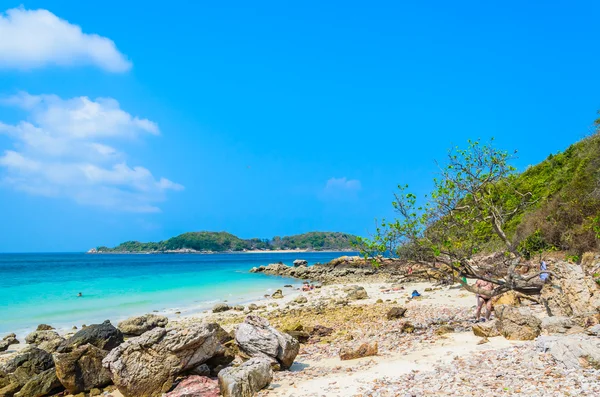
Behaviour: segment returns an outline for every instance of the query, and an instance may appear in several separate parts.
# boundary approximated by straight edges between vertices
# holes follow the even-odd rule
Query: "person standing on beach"
[[[479,321],[482,309],[485,304],[486,308],[486,314],[485,318],[486,322],[490,318],[492,309],[492,301],[491,296],[482,295],[477,293],[477,305],[475,322]],[[493,283],[483,280],[476,280],[475,287],[479,289],[487,290],[492,291],[494,287]]]

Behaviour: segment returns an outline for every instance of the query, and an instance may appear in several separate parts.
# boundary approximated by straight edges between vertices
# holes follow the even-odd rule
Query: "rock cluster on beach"
[[[473,322],[474,296],[459,289],[428,284],[406,285],[401,283],[393,271],[373,272],[366,276],[373,284],[358,281],[364,269],[352,259],[343,259],[310,279],[323,281],[326,285],[303,293],[285,288],[269,295],[267,301],[233,306],[220,302],[206,316],[185,318],[170,322],[166,317],[152,314],[130,318],[114,326],[109,321],[88,326],[72,334],[64,335],[44,324],[25,338],[28,346],[0,358],[0,397],[39,397],[59,393],[77,396],[167,397],[280,395],[291,396],[348,396],[523,395],[531,396],[570,395],[600,396],[600,304],[595,305],[600,289],[568,264],[558,263],[555,268],[566,277],[551,280],[544,287],[542,305],[511,293],[496,299],[494,319],[484,322]],[[290,269],[312,269],[302,262],[295,266],[269,265],[259,271],[271,274],[270,266],[289,276]],[[404,358],[412,369],[384,370]],[[7,348],[15,349],[16,337],[13,333],[2,339]],[[412,299],[409,292],[417,287],[422,296]]]

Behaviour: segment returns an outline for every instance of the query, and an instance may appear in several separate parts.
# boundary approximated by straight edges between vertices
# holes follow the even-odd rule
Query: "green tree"
[[[497,286],[492,293],[462,283],[468,290],[486,295],[497,295],[511,289],[530,294],[538,293],[541,286],[533,281],[534,277],[524,279],[515,271],[521,255],[518,249],[518,241],[512,240],[506,231],[506,225],[526,207],[533,203],[531,192],[520,192],[514,185],[514,168],[508,163],[515,155],[495,148],[492,142],[485,144],[478,141],[470,141],[466,149],[455,148],[449,151],[445,164],[439,165],[440,175],[434,181],[434,191],[421,202],[417,196],[407,191],[407,186],[400,186],[392,204],[399,217],[390,222],[384,220],[377,226],[375,235],[370,239],[361,239],[364,257],[390,256],[400,259],[408,266],[418,264],[429,271],[433,271],[448,279],[460,277],[490,281]],[[472,259],[475,254],[480,253],[492,237],[498,239],[504,248],[506,259],[489,269],[481,269],[473,265]]]

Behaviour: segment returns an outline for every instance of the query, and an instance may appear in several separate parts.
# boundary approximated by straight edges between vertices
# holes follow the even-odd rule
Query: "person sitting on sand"
[[[307,283],[304,283],[302,287],[302,291],[305,292],[309,291],[311,290],[311,286]]]
[[[489,320],[492,310],[492,301],[491,296],[484,295],[480,294],[476,294],[477,302],[476,316],[475,321],[479,321],[482,309],[485,304],[486,308],[486,313],[484,321]],[[492,291],[494,288],[494,284],[488,281],[482,280],[476,280],[475,287],[479,289],[487,290]]]

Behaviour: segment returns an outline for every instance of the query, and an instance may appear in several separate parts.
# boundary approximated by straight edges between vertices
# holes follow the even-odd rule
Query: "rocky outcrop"
[[[269,385],[273,378],[273,374],[269,360],[258,358],[252,358],[238,367],[233,367],[227,368],[220,372],[218,377],[221,392],[224,397],[252,397],[260,390]]]
[[[346,292],[346,299],[351,300],[358,300],[367,299],[368,295],[364,287],[356,285],[352,285],[354,286],[349,286],[344,288],[344,292]]]
[[[324,283],[341,282],[353,282],[369,280],[372,281],[389,281],[404,273],[402,266],[399,262],[390,260],[384,260],[379,267],[375,267],[370,261],[357,257],[344,256],[336,259],[326,264],[316,264],[312,266],[289,266],[279,263],[252,268],[249,272],[289,277],[319,281]]]
[[[217,381],[208,377],[204,376],[193,375],[188,377],[179,383],[174,390],[166,394],[165,397],[220,397],[220,389]]]
[[[242,324],[239,325],[235,333],[235,340],[241,352],[250,357],[267,358],[272,362],[279,364],[282,369],[288,369],[292,364],[299,351],[299,345],[298,341],[288,334],[283,333],[272,327],[266,319],[253,315],[249,315]]]
[[[168,322],[168,318],[164,316],[161,316],[153,314],[147,314],[142,316],[132,317],[119,323],[117,328],[125,335],[129,335],[138,336],[148,331],[157,327],[165,327]]]
[[[46,324],[39,324],[36,330],[39,331],[50,330],[54,330],[54,327],[51,326]]]
[[[86,344],[75,348],[71,351],[67,353],[55,353],[53,356],[56,368],[56,373],[58,378],[62,384],[70,393],[74,394],[105,386],[111,383],[110,372],[102,366],[102,361],[109,352],[100,349],[90,344]]]
[[[306,260],[298,259],[293,261],[293,266],[296,267],[304,266],[308,266],[308,261]]]
[[[219,313],[231,310],[231,308],[228,304],[224,303],[218,303],[214,305],[212,311],[214,313]]]
[[[177,375],[197,367],[224,352],[224,348],[220,342],[220,337],[222,328],[216,324],[194,324],[184,329],[172,328],[173,329],[155,328],[137,337],[128,340],[110,352],[103,361],[103,366],[110,371],[112,380],[122,394],[126,397],[157,397],[166,392],[171,388]]]
[[[600,338],[580,334],[574,334],[563,336],[540,336],[536,341],[536,347],[538,351],[548,353],[553,357],[557,364],[562,366],[568,369],[585,367],[589,366],[598,367],[600,363]]]
[[[25,341],[29,344],[37,347],[50,353],[52,353],[57,350],[60,345],[66,340],[55,331],[51,330],[39,330],[33,332],[26,336]]]
[[[56,351],[62,353],[70,352],[76,349],[77,347],[89,344],[103,350],[109,351],[120,345],[123,341],[123,335],[121,331],[116,328],[108,320],[100,324],[96,324],[85,327],[63,342]]]
[[[497,319],[477,323],[472,326],[472,330],[475,335],[481,337],[487,338],[494,337],[502,335],[498,329]]]
[[[342,361],[355,359],[369,356],[373,356],[377,355],[378,351],[378,342],[366,342],[361,344],[347,347],[341,349],[339,356]]]
[[[594,315],[600,312],[600,290],[592,277],[588,277],[580,265],[564,262],[559,262],[548,268],[558,276],[556,277],[551,277],[549,282],[544,285],[541,292],[541,298],[550,316],[564,316],[571,317],[573,316],[583,318]]]
[[[513,306],[519,306],[521,302],[519,297],[516,292],[512,291],[509,291],[505,293],[496,297],[492,298],[492,302],[494,306],[506,305]]]
[[[510,340],[534,340],[541,332],[541,320],[532,314],[528,308],[519,308],[503,305],[505,306],[499,306],[495,309],[498,317],[498,321],[497,326],[503,336]]]

